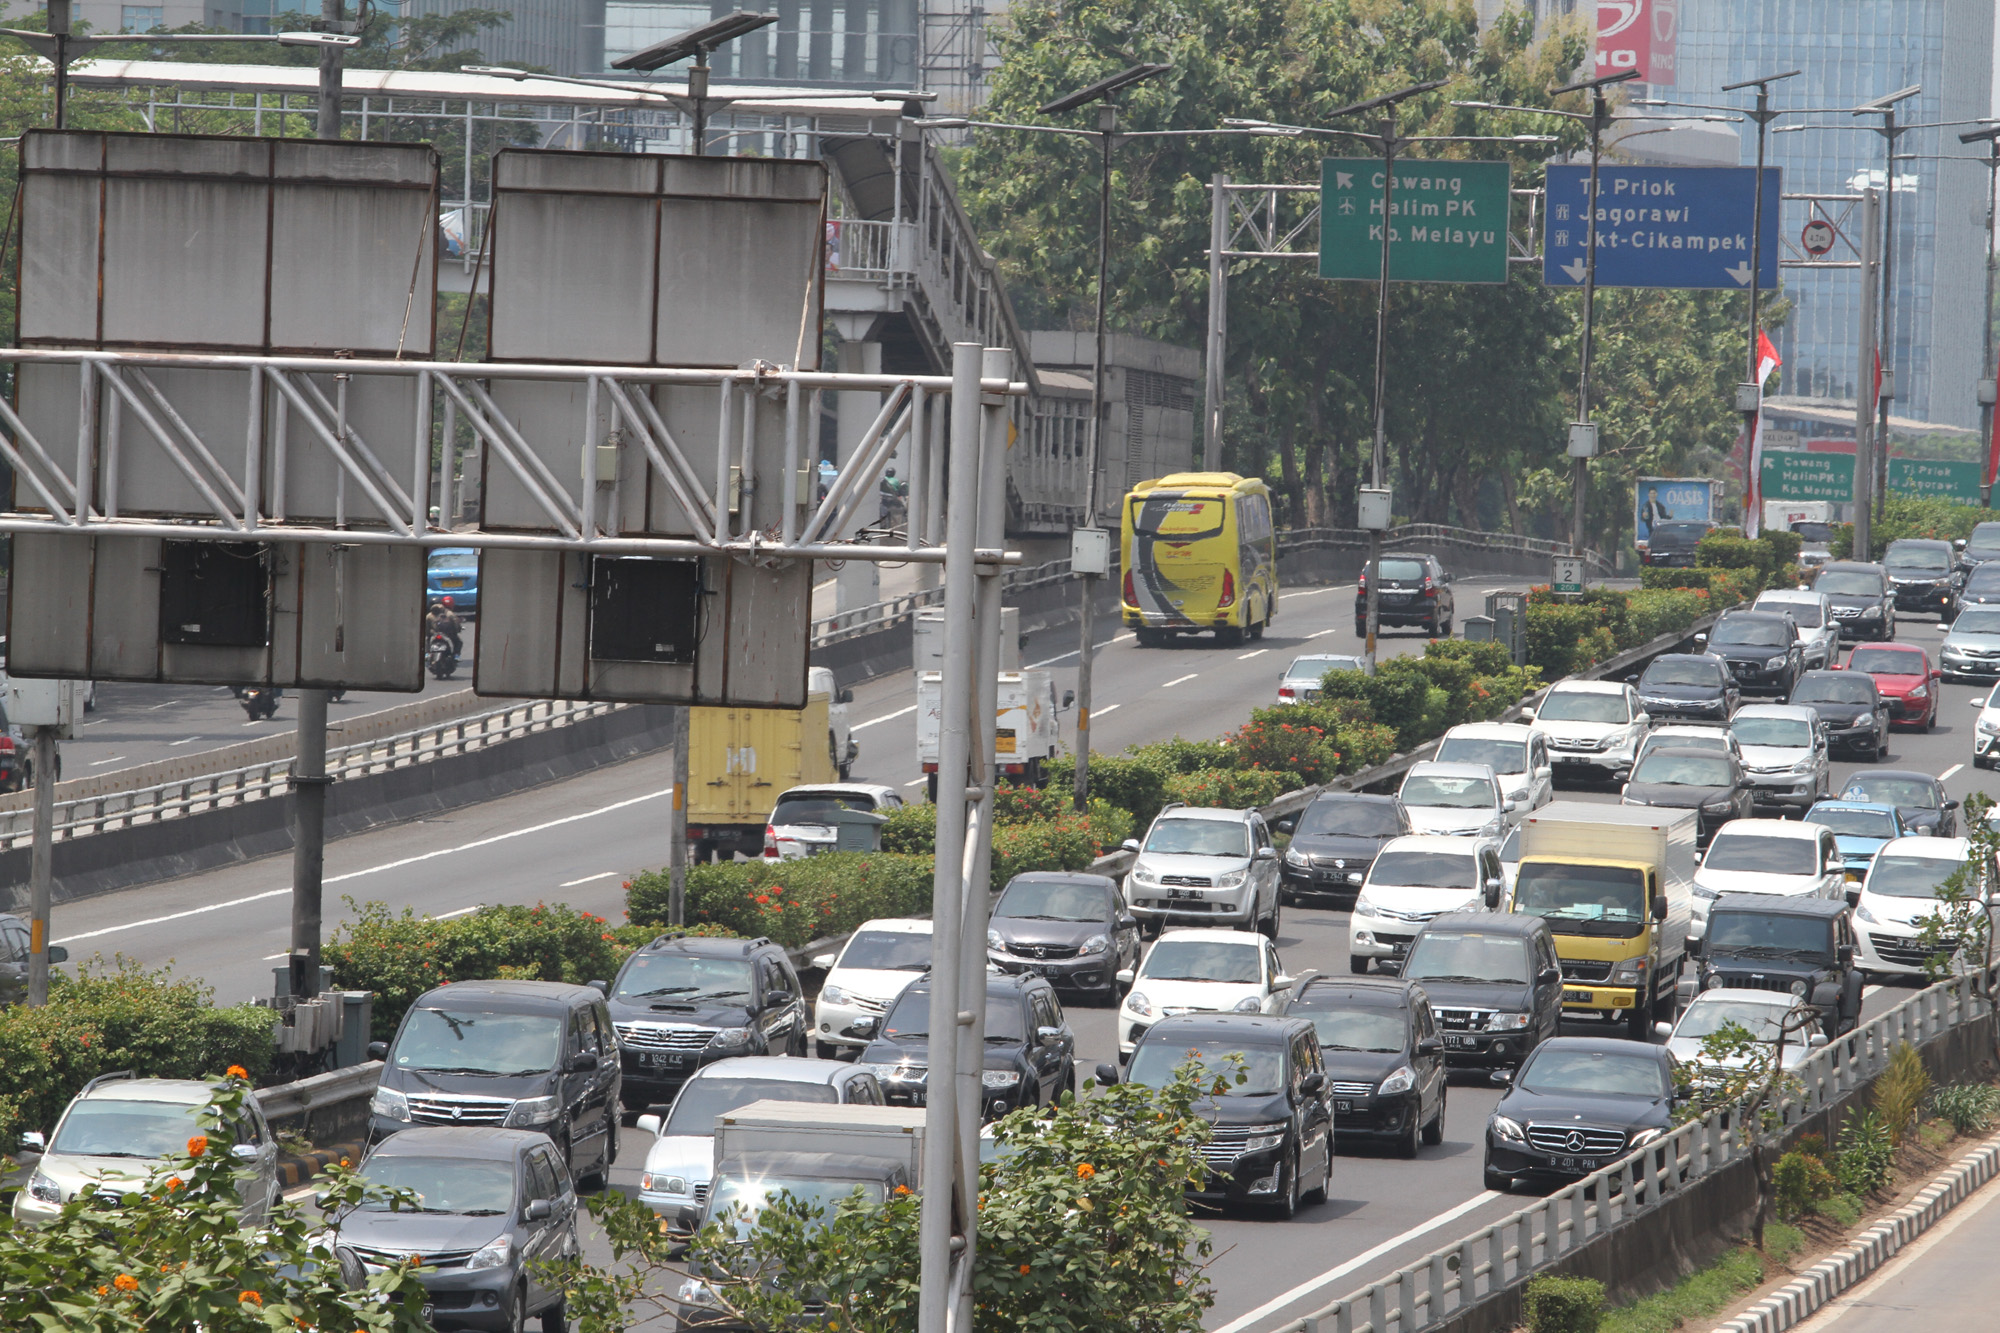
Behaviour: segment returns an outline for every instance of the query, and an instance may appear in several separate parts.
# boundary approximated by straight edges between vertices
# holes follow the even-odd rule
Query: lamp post
[[[1873,114],[1882,118],[1876,129],[1885,141],[1885,188],[1882,219],[1881,294],[1879,312],[1878,357],[1894,358],[1896,345],[1893,332],[1894,300],[1893,282],[1895,237],[1895,164],[1897,139],[1914,126],[1897,126],[1896,105],[1922,91],[1921,85],[1913,85],[1866,103],[1854,110],[1854,116]],[[1886,463],[1888,448],[1888,404],[1894,397],[1894,364],[1883,371],[1884,392],[1877,394],[1875,456],[1871,466],[1876,468],[1877,485],[1874,501],[1876,518],[1883,516],[1886,498]]]
[[[692,104],[694,155],[705,155],[710,69],[707,58],[717,47],[777,22],[780,16],[738,10],[611,62],[614,69],[651,72],[684,59],[694,60],[687,72],[687,98]]]
[[[1981,506],[1989,506],[1995,481],[1996,462],[2000,462],[1993,449],[1996,386],[1993,347],[1994,248],[1996,220],[1996,206],[2000,206],[2000,128],[1986,128],[1959,134],[1960,143],[1985,142],[1989,150],[1986,162],[1989,173],[1988,208],[1986,214],[1985,295],[1981,310],[1982,352],[1982,375],[1977,395],[1981,408],[1982,438],[1988,448],[1982,469]]]
[[[1761,275],[1761,248],[1767,127],[1780,113],[1770,107],[1770,84],[1800,75],[1801,69],[1722,85],[1722,91],[1731,92],[1752,87],[1756,88],[1756,107],[1746,112],[1757,124],[1757,144],[1753,192],[1753,215],[1751,277],[1748,287],[1746,375],[1738,406],[1744,411],[1746,526],[1762,519],[1747,512],[1749,496],[1756,495],[1761,504],[1760,479],[1750,472],[1759,462],[1753,455],[1762,403],[1759,375],[1759,314]]]

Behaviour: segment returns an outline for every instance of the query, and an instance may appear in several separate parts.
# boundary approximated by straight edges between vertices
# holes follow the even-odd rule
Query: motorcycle
[[[458,665],[458,657],[447,635],[440,632],[430,635],[426,652],[426,666],[435,679],[442,680],[450,679],[454,675]]]
[[[240,688],[237,692],[248,717],[253,722],[269,719],[275,715],[282,690],[269,687],[250,686]]]

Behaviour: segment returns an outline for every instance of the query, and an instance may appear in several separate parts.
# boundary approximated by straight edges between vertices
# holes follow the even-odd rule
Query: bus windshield
[[[1173,541],[1192,541],[1221,535],[1226,516],[1226,501],[1219,498],[1196,499],[1187,497],[1184,493],[1155,493],[1131,500],[1132,530],[1138,536]]]

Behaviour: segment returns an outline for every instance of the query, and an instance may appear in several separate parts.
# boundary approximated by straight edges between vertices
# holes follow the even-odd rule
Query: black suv
[[[1705,520],[1679,520],[1656,523],[1650,527],[1647,549],[1641,553],[1641,564],[1653,567],[1695,567],[1698,542],[1716,528]]]
[[[1842,638],[1887,641],[1896,635],[1896,597],[1887,572],[1882,565],[1853,561],[1836,561],[1823,565],[1812,587],[1827,597]]]
[[[1454,1066],[1512,1066],[1558,1030],[1562,999],[1561,971],[1550,928],[1542,916],[1485,912],[1454,912],[1433,917],[1416,936],[1400,974],[1421,984],[1438,1021],[1447,1061]]]
[[[1159,1088],[1197,1051],[1201,1066],[1225,1086],[1224,1094],[1197,1104],[1197,1112],[1211,1123],[1210,1137],[1201,1149],[1208,1168],[1204,1186],[1192,1196],[1212,1204],[1239,1202],[1273,1204],[1280,1217],[1294,1217],[1301,1203],[1325,1203],[1333,1171],[1333,1113],[1320,1045],[1312,1023],[1301,1017],[1199,1014],[1164,1019],[1152,1027],[1136,1046],[1125,1081]],[[1097,1082],[1108,1085],[1121,1081],[1115,1066],[1098,1064]],[[1238,1084],[1231,1056],[1240,1057],[1245,1080]]]
[[[1923,614],[1934,614],[1946,622],[1956,617],[1958,590],[1964,576],[1958,565],[1957,555],[1951,543],[1943,540],[1904,538],[1889,543],[1882,562],[1891,580],[1897,608]]]
[[[1644,711],[1656,721],[1680,718],[1726,722],[1741,702],[1741,691],[1722,658],[1712,654],[1666,654],[1654,659],[1641,674],[1627,675],[1624,680],[1637,688]]]
[[[1621,804],[1668,809],[1695,809],[1698,814],[1698,841],[1705,846],[1719,827],[1734,819],[1749,818],[1754,814],[1752,782],[1736,756],[1731,753],[1663,745],[1648,750],[1621,792]]]
[[[671,1100],[693,1071],[716,1060],[739,1055],[806,1055],[810,1022],[800,985],[786,951],[767,938],[748,940],[667,934],[632,953],[609,989],[609,1003],[623,1056],[626,1109],[635,1113]]]
[[[1798,640],[1796,623],[1790,615],[1776,611],[1727,611],[1717,621],[1711,633],[1695,635],[1698,645],[1705,641],[1708,654],[1721,658],[1742,691],[1774,694],[1781,700],[1787,697],[1803,671],[1803,650]]]
[[[1891,707],[1871,675],[1855,671],[1815,671],[1806,673],[1794,689],[1790,703],[1812,709],[1822,725],[1830,749],[1835,748],[1863,751],[1872,762],[1888,747]]]
[[[1486,1189],[1506,1193],[1517,1177],[1575,1178],[1588,1175],[1663,1135],[1669,1128],[1677,1095],[1673,1059],[1665,1047],[1617,1038],[1559,1037],[1544,1044],[1516,1073],[1497,1071],[1491,1078],[1509,1087],[1490,1117],[1485,1138],[1484,1183]]]
[[[1404,979],[1349,977],[1309,980],[1288,1000],[1282,1016],[1308,1018],[1315,1028],[1333,1102],[1337,1141],[1374,1139],[1392,1144],[1403,1158],[1416,1157],[1420,1144],[1436,1145],[1442,1142],[1446,1109],[1446,1071],[1442,1042],[1424,987]]]
[[[1855,964],[1855,943],[1850,909],[1845,901],[1814,897],[1724,892],[1711,906],[1706,933],[1700,941],[1699,986],[1757,989],[1796,994],[1820,1009],[1825,1033],[1829,1041],[1855,1028],[1861,1014],[1863,973]]]
[[[1432,637],[1451,637],[1455,605],[1449,575],[1434,555],[1409,553],[1381,556],[1378,616],[1379,626],[1403,625],[1424,627]],[[1355,607],[1357,637],[1366,637],[1368,567],[1364,564],[1359,575]]]
[[[1328,898],[1351,907],[1377,854],[1391,839],[1414,833],[1407,811],[1396,796],[1349,793],[1323,793],[1299,813],[1276,820],[1276,830],[1290,834],[1290,842],[1281,862],[1281,895],[1289,904],[1307,896]]]
[[[988,972],[981,1117],[989,1121],[1020,1107],[1052,1105],[1065,1091],[1074,1091],[1076,1042],[1052,984],[1040,975]],[[875,1040],[860,1053],[859,1062],[873,1068],[890,1105],[924,1105],[927,1079],[931,982],[928,974],[904,989],[888,1013]]]

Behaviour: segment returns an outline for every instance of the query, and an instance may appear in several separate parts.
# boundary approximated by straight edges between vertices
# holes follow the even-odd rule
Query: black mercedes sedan
[[[1803,652],[1792,617],[1781,612],[1735,610],[1723,614],[1706,637],[1706,652],[1721,659],[1743,692],[1771,693],[1784,701],[1804,670]],[[1705,637],[1697,634],[1697,644]]]
[[[1668,654],[1655,658],[1642,674],[1626,676],[1626,682],[1637,687],[1644,710],[1654,720],[1684,718],[1711,721],[1727,721],[1741,701],[1741,690],[1721,658],[1712,655]]]
[[[1483,1183],[1488,1190],[1507,1192],[1516,1179],[1536,1177],[1570,1179],[1588,1175],[1661,1136],[1670,1128],[1676,1093],[1672,1057],[1664,1047],[1616,1038],[1557,1037],[1543,1043],[1517,1072],[1495,1071],[1493,1081],[1509,1087],[1489,1119],[1486,1134]]]
[[[1386,977],[1329,977],[1306,981],[1287,1002],[1283,1016],[1308,1018],[1316,1029],[1333,1102],[1336,1143],[1342,1146],[1358,1141],[1377,1141],[1393,1146],[1402,1158],[1416,1157],[1420,1146],[1442,1143],[1447,1095],[1443,1046],[1425,989],[1412,981]]]
[[[1677,747],[1663,747],[1649,751],[1636,767],[1622,793],[1621,804],[1674,809],[1695,809],[1698,813],[1698,839],[1704,844],[1721,825],[1733,819],[1748,818],[1754,813],[1752,783],[1737,758],[1730,753]]]
[[[993,907],[987,937],[988,963],[1007,973],[1032,973],[1045,977],[1056,986],[1110,998],[1118,989],[1117,972],[1138,967],[1140,952],[1138,921],[1126,911],[1115,880],[1086,872],[1029,872],[1012,877]]]
[[[1413,833],[1410,817],[1397,796],[1350,793],[1324,793],[1296,815],[1277,820],[1276,828],[1292,837],[1281,864],[1281,892],[1285,901],[1292,904],[1306,898],[1325,898],[1351,906],[1378,852],[1392,839]]]

